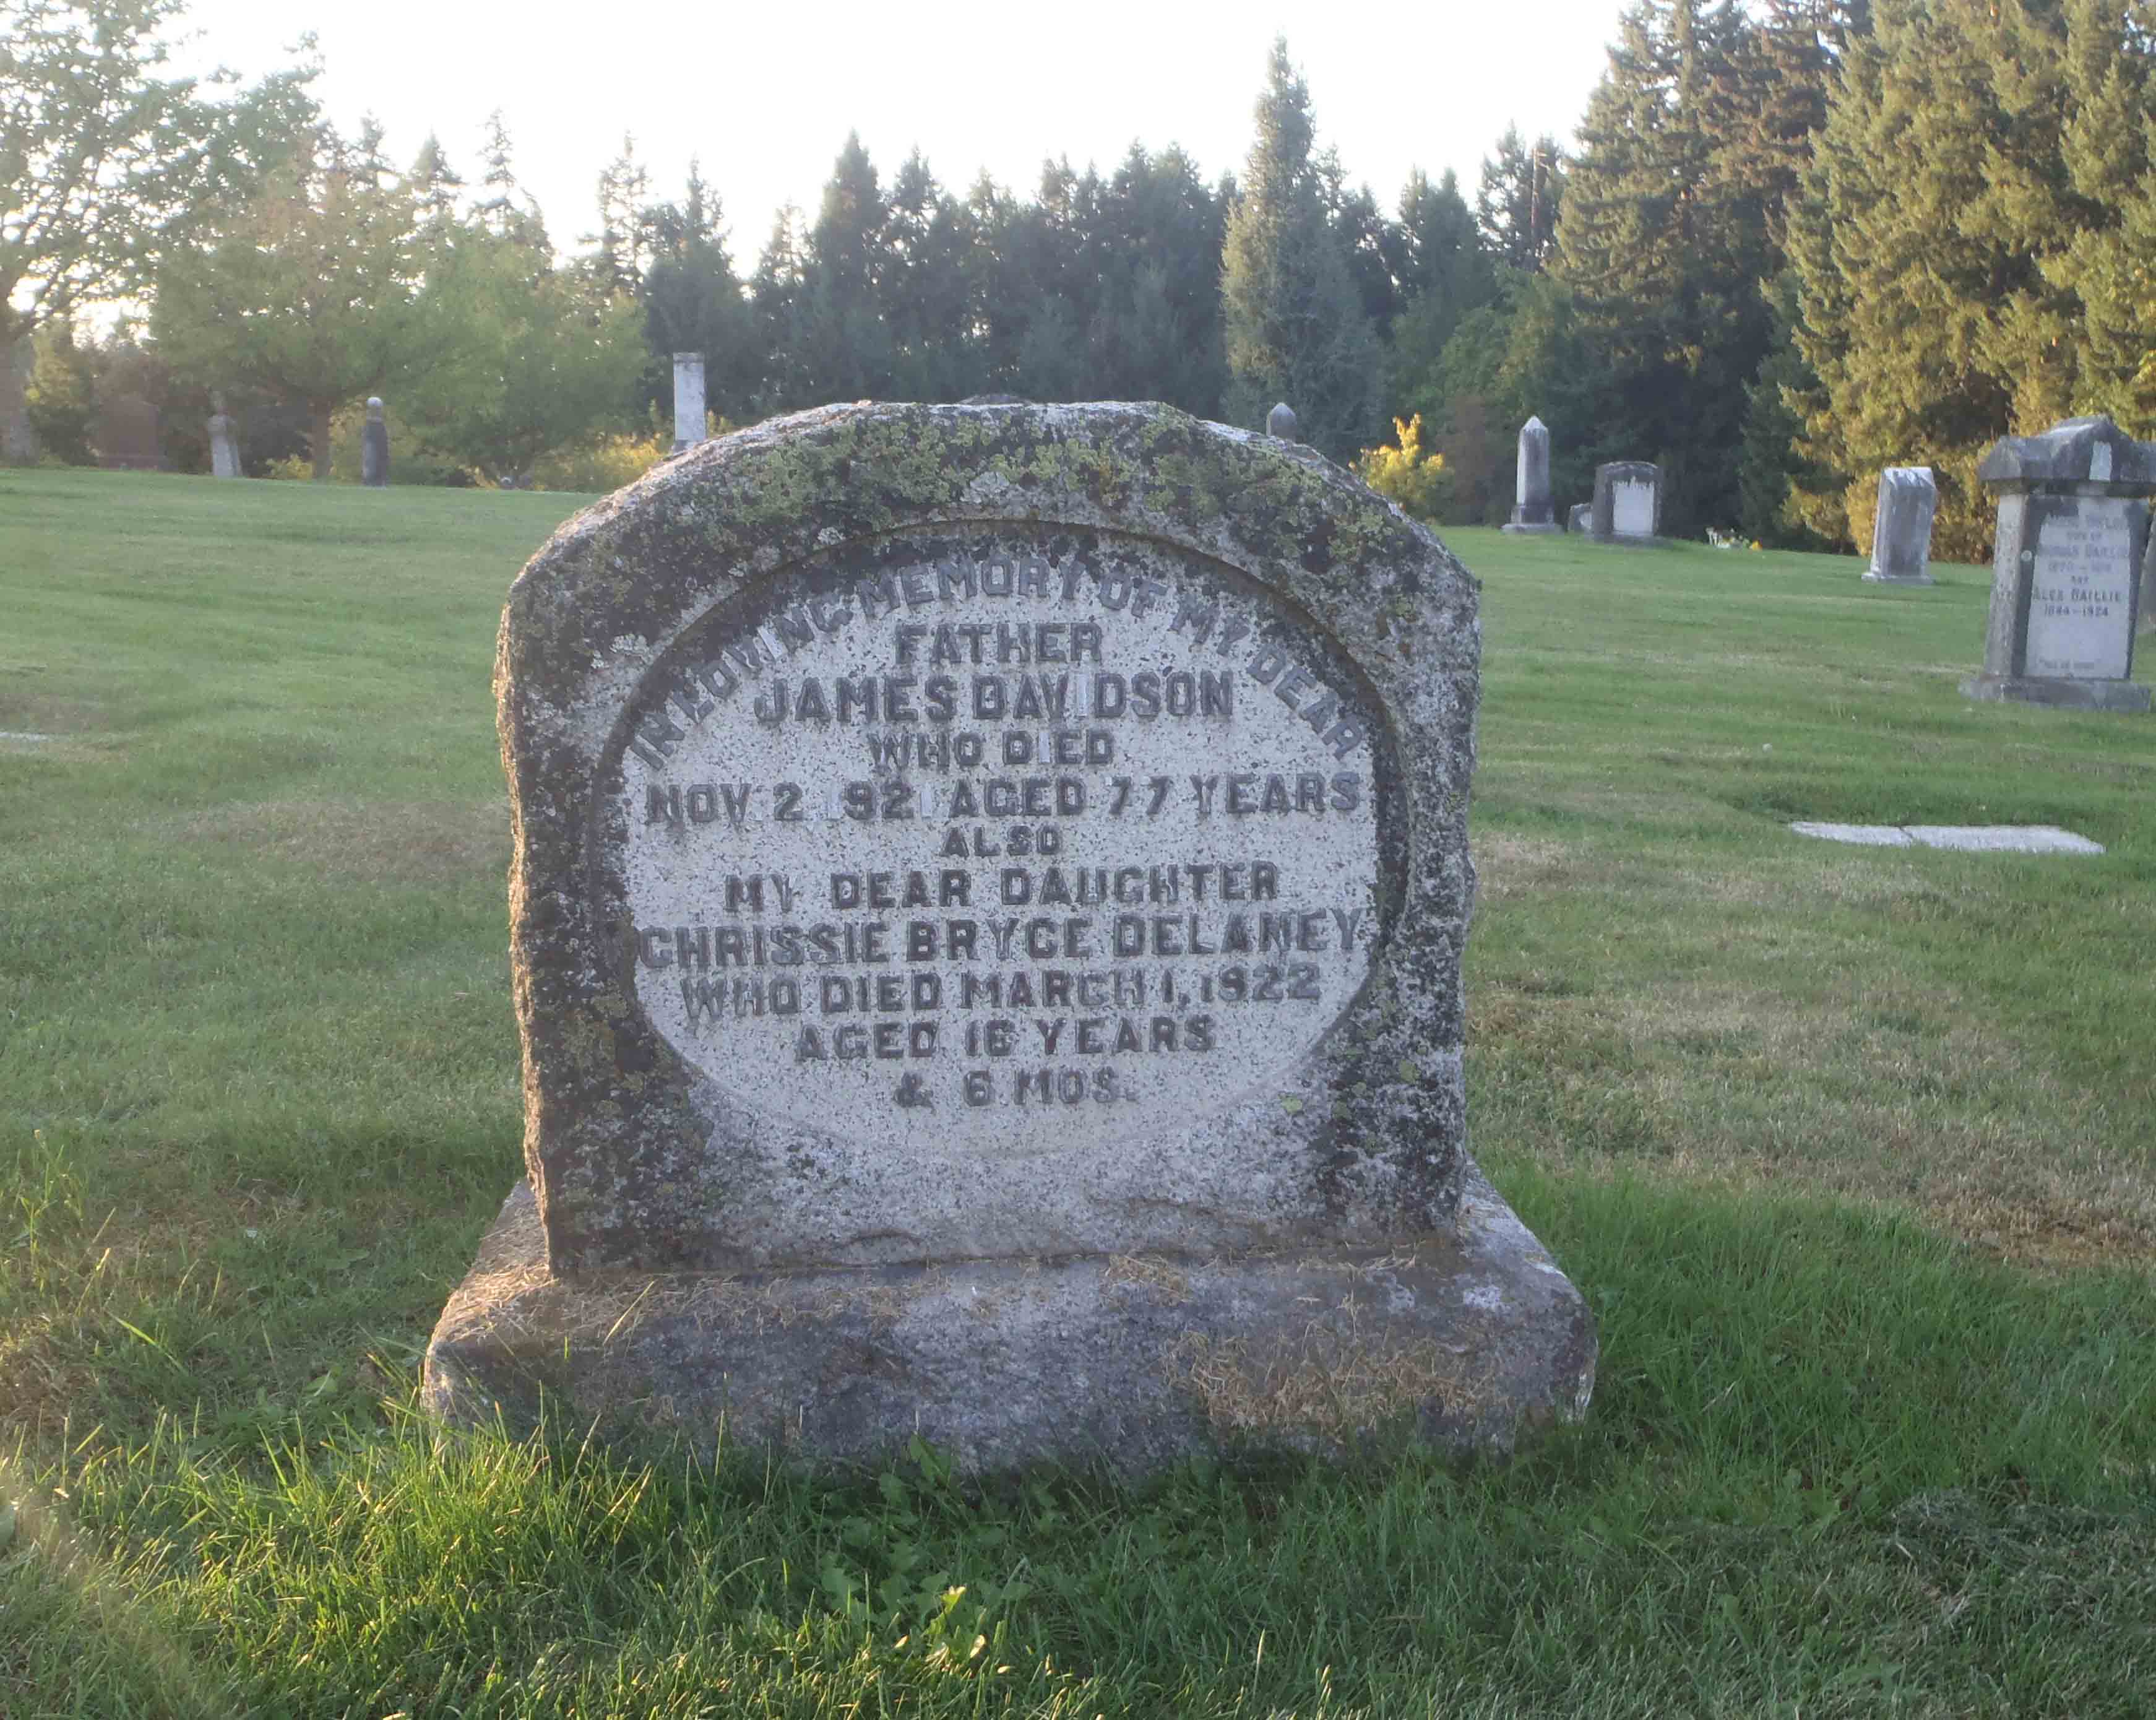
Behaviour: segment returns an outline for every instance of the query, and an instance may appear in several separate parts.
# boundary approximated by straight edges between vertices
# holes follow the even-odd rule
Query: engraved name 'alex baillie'
[[[1130,572],[1084,555],[970,555],[945,552],[789,595],[654,670],[626,732],[622,763],[631,912],[624,956],[644,1009],[681,1054],[722,1083],[757,1069],[757,1101],[799,1117],[856,1102],[934,1131],[1003,1130],[1018,1108],[1097,1109],[1104,1129],[1175,1101],[1166,1066],[1223,1059],[1222,1079],[1236,1087],[1322,1035],[1367,973],[1375,928],[1376,817],[1367,720],[1322,665],[1278,642],[1264,603],[1169,569]]]

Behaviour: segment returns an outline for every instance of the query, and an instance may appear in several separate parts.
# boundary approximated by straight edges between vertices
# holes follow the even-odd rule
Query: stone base
[[[2136,682],[2116,679],[2089,680],[2005,676],[1981,674],[1964,680],[1959,687],[1965,697],[1983,701],[2010,701],[2054,706],[2124,713],[2146,712],[2151,706],[2151,689]]]
[[[1587,535],[1587,542],[1598,545],[1651,548],[1661,545],[1664,541],[1656,537],[1625,534],[1596,534],[1590,530]]]
[[[1553,520],[1537,523],[1507,522],[1500,528],[1508,533],[1541,534],[1561,534],[1563,528]]]
[[[1593,1322],[1580,1295],[1502,1199],[1471,1169],[1456,1231],[1380,1249],[1312,1249],[1202,1260],[1156,1255],[714,1276],[631,1276],[571,1282],[548,1276],[536,1205],[527,1184],[513,1191],[436,1328],[424,1363],[424,1403],[449,1423],[529,1431],[545,1412],[571,1425],[685,1435],[697,1448],[775,1446],[808,1466],[872,1465],[901,1456],[916,1433],[974,1473],[1055,1461],[1141,1474],[1194,1455],[1286,1449],[1345,1456],[1393,1450],[1415,1440],[1455,1450],[1508,1450],[1522,1430],[1584,1413],[1597,1358]]]
[[[1874,566],[1867,568],[1861,577],[1866,582],[1902,586],[1933,586],[1937,583],[1928,572],[1914,574],[1906,574],[1887,572]]]

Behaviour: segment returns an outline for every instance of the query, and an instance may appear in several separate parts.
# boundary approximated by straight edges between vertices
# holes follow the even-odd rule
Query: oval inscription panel
[[[975,1158],[1068,1151],[1211,1111],[1273,1084],[1324,1035],[1364,983],[1378,938],[1386,743],[1357,673],[1326,634],[1227,567],[1150,541],[1097,533],[957,529],[855,546],[759,583],[752,606],[721,607],[646,675],[622,737],[619,881],[633,926],[634,993],[654,1025],[690,1065],[754,1108],[819,1129],[921,1152]]]

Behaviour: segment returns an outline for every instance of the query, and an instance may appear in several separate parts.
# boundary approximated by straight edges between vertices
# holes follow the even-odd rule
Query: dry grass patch
[[[337,799],[290,799],[228,806],[196,815],[179,826],[184,840],[243,849],[258,856],[299,865],[315,871],[371,882],[422,885],[481,875],[496,879],[506,872],[511,844],[506,799],[496,796],[478,802],[438,801],[371,802]]]

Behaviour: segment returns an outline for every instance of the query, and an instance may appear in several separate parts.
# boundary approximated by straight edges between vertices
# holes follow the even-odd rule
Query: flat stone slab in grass
[[[1858,845],[1903,847],[1916,846],[1974,852],[2103,854],[2103,846],[2078,834],[2052,826],[1894,826],[1801,821],[1791,824],[1791,830],[1802,835]]]
[[[925,1435],[973,1469],[1096,1459],[1127,1471],[1248,1441],[1343,1453],[1415,1437],[1452,1446],[1504,1446],[1523,1425],[1578,1413],[1594,1376],[1593,1325],[1578,1294],[1475,1171],[1466,1145],[1460,962],[1473,889],[1466,825],[1479,666],[1476,583],[1435,537],[1309,450],[1149,406],[829,408],[701,445],[563,526],[517,580],[503,624],[496,684],[516,827],[511,935],[526,1069],[527,1190],[513,1197],[429,1348],[427,1400],[445,1416],[526,1425],[547,1394],[572,1419],[784,1445],[809,1461],[874,1461]]]

